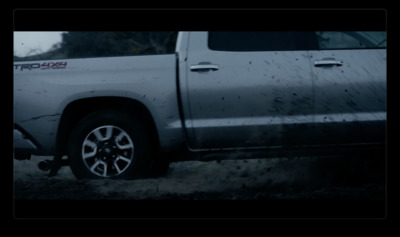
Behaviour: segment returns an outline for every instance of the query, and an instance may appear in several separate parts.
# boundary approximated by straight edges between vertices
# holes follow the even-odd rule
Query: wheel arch
[[[155,149],[159,149],[160,147],[159,138],[154,119],[150,112],[145,105],[138,101],[133,99],[121,97],[94,97],[90,98],[85,98],[76,100],[69,103],[65,108],[61,116],[57,134],[56,153],[64,155],[66,154],[67,143],[72,130],[79,122],[82,119],[86,116],[96,111],[109,109],[121,111],[125,112],[129,115],[138,119],[148,128],[152,138],[152,143]]]

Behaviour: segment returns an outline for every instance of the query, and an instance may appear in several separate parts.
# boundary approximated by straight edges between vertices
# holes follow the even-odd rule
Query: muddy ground
[[[283,200],[290,199],[323,200],[327,199],[344,200],[384,200],[386,193],[385,178],[385,163],[356,157],[313,157],[228,160],[203,162],[199,161],[188,161],[171,163],[167,175],[163,177],[137,180],[79,180],[75,179],[69,167],[62,167],[57,176],[48,178],[46,173],[38,170],[37,164],[40,160],[52,158],[33,156],[31,160],[18,161],[14,159],[14,199],[41,200],[112,200],[116,199],[137,200],[158,200],[162,199],[183,200],[255,200],[266,199]]]
[[[242,159],[203,162],[199,161],[188,161],[171,163],[167,175],[162,177],[136,180],[76,180],[69,167],[62,167],[57,176],[48,178],[48,174],[37,169],[37,162],[51,157],[34,157],[30,160],[19,161],[14,159],[14,179],[13,183],[14,199],[14,218],[151,218],[186,218],[229,218],[364,218],[385,218],[387,214],[387,192],[385,159],[367,159],[361,156],[343,157],[306,157],[288,158]]]

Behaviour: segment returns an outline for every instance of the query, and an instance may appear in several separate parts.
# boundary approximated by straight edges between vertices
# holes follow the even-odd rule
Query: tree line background
[[[52,46],[50,50],[46,52],[35,52],[35,48],[31,50],[30,56],[22,57],[14,56],[14,61],[41,60],[75,58],[102,57],[136,55],[163,54],[174,53],[176,42],[178,32],[169,31],[157,32],[150,32],[144,32],[66,32],[62,33],[62,41]]]

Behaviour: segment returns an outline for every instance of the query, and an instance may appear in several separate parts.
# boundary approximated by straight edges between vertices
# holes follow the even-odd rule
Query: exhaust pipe
[[[42,160],[44,161],[40,161],[38,164],[38,168],[42,171],[45,172],[49,170],[50,169],[52,165],[52,161],[50,160]]]
[[[38,167],[41,171],[45,172],[49,171],[52,167],[54,163],[54,160],[43,160],[38,163]],[[68,166],[69,164],[69,160],[60,160],[59,162],[59,166]]]

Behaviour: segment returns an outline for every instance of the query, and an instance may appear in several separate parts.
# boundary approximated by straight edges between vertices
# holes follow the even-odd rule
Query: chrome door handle
[[[314,65],[315,67],[332,66],[341,66],[343,65],[343,61],[339,60],[329,59],[324,59],[320,60],[314,61]]]
[[[196,65],[191,65],[190,68],[191,71],[208,71],[210,70],[215,71],[219,69],[219,66],[218,65],[208,64],[198,64]]]

